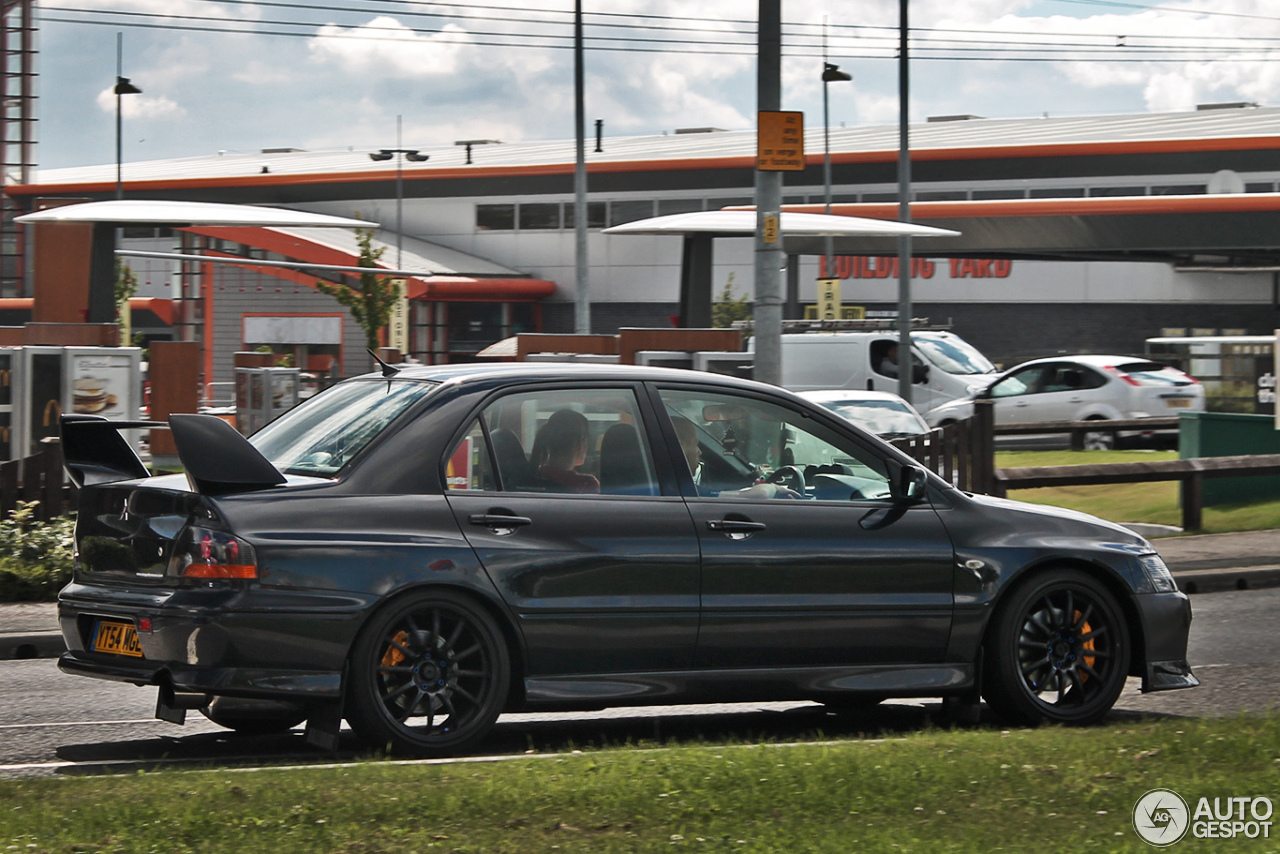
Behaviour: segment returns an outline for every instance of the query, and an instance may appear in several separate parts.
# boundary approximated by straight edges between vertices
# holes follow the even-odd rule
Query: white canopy
[[[889,237],[907,236],[916,237],[958,236],[960,232],[894,221],[855,217],[793,212],[782,212],[779,226],[782,236]],[[605,234],[677,235],[695,233],[710,233],[728,236],[735,235],[746,236],[756,233],[756,210],[716,210],[684,213],[639,220],[603,229]]]
[[[16,221],[24,223],[89,222],[126,224],[130,223],[181,226],[250,226],[375,228],[379,224],[366,221],[300,211],[256,206],[198,202],[126,199],[83,203],[51,208],[17,217]]]

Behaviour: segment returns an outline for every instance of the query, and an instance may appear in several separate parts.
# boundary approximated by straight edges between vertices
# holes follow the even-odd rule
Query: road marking
[[[88,726],[123,725],[130,724],[156,723],[158,719],[150,718],[148,719],[104,721],[70,722],[46,722],[19,724],[8,724],[0,725],[0,729],[42,728],[61,727]]]

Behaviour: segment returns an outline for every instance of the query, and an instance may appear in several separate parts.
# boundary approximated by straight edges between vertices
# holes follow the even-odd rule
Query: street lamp
[[[122,76],[122,33],[117,33],[117,74],[114,89],[116,104],[116,159],[117,173],[115,199],[123,199],[122,178],[122,112],[121,97],[124,95],[141,94],[142,90],[131,83],[129,79]]]
[[[416,149],[405,149],[400,147],[401,141],[402,117],[397,115],[397,148],[391,149],[384,149],[369,153],[370,160],[382,162],[391,160],[398,155],[402,156],[396,160],[396,269],[400,271],[404,269],[402,263],[402,214],[403,194],[402,171],[403,159],[412,162],[423,162],[429,159],[429,155],[422,154]]]
[[[825,213],[830,216],[832,203],[831,178],[831,166],[829,129],[828,84],[832,82],[852,81],[852,76],[840,70],[838,66],[824,61],[822,74],[823,92],[824,158],[824,171]],[[828,278],[833,277],[834,255],[834,237],[829,234],[826,238],[826,273]]]

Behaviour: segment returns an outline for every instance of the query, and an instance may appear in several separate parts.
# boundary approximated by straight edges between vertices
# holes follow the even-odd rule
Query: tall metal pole
[[[402,168],[403,160],[405,155],[402,144],[402,116],[397,114],[396,189],[396,269],[403,270],[402,257],[402,211],[403,199]]]
[[[781,271],[784,261],[781,240],[780,218],[782,177],[780,172],[756,169],[756,177],[755,300],[754,310],[755,348],[754,378],[765,383],[781,385],[781,339],[783,298],[781,291]],[[781,0],[758,0],[758,112],[768,112],[781,110]]]
[[[585,160],[584,58],[582,14],[582,0],[575,0],[574,25],[574,84],[576,157],[574,177],[574,214],[576,282],[575,299],[575,333],[588,334],[591,330],[591,316],[587,243],[588,214],[587,205],[587,174]]]
[[[823,17],[823,117],[824,139],[824,197],[825,203],[824,214],[831,215],[832,193],[831,163],[829,133],[829,112],[828,89],[829,83],[827,70],[828,66],[827,35],[827,16]],[[829,234],[825,237],[825,274],[827,278],[834,278],[834,236]]]
[[[122,32],[117,32],[117,84],[115,88],[116,124],[115,130],[116,136],[116,180],[115,197],[118,201],[123,198],[122,179],[122,94],[119,82],[122,76],[122,42],[123,36]]]
[[[900,106],[899,127],[900,145],[898,166],[899,221],[910,222],[910,189],[911,183],[909,141],[909,109],[908,0],[899,0],[900,19],[899,36],[899,78]],[[899,395],[909,403],[912,399],[913,365],[910,334],[912,313],[911,277],[912,244],[910,235],[899,236],[899,283],[898,314],[899,336]]]

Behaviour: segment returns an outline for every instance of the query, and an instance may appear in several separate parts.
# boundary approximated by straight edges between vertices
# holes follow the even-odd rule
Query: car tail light
[[[189,527],[180,539],[171,563],[170,574],[188,578],[211,579],[253,579],[259,577],[255,551],[251,545],[226,533],[202,527]]]
[[[1105,370],[1125,382],[1133,386],[1140,386],[1141,384],[1130,375],[1113,366],[1107,366]]]

